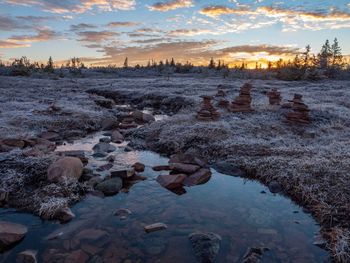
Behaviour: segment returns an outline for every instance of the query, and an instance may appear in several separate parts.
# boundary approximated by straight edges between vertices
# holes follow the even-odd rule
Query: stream
[[[205,184],[185,188],[186,192],[178,195],[162,187],[156,180],[157,176],[166,173],[153,171],[152,166],[168,164],[168,159],[150,151],[125,151],[126,143],[113,144],[118,149],[108,155],[115,156],[114,167],[130,166],[137,162],[145,164],[145,171],[140,174],[148,178],[132,186],[129,190],[110,197],[101,198],[93,195],[89,195],[71,208],[76,217],[69,223],[62,225],[56,222],[42,220],[38,217],[11,209],[0,209],[0,220],[24,224],[30,229],[24,240],[11,250],[0,256],[0,262],[15,262],[17,253],[27,249],[38,250],[38,262],[71,262],[61,260],[67,255],[81,250],[90,259],[75,262],[197,262],[188,235],[197,231],[213,232],[221,236],[220,250],[216,262],[241,262],[248,248],[257,247],[265,247],[269,249],[261,256],[261,262],[329,262],[329,253],[313,244],[319,228],[314,219],[300,207],[284,196],[270,193],[267,187],[257,182],[219,173],[212,169],[211,179]],[[106,163],[105,158],[94,158],[92,148],[104,136],[102,131],[76,141],[59,146],[56,151],[84,150],[89,160],[87,167],[94,170]],[[161,221],[167,225],[167,229],[150,233],[144,232],[144,226]],[[130,212],[120,216],[114,214],[119,209],[126,209]],[[156,119],[160,121],[163,117],[160,114]],[[108,171],[98,173],[107,175]]]

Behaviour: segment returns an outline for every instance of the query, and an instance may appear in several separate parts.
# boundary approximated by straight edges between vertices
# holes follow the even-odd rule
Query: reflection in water
[[[138,161],[145,164],[146,168],[142,175],[148,179],[133,186],[129,193],[120,193],[112,197],[104,198],[89,196],[71,208],[77,217],[67,225],[60,225],[53,222],[45,222],[31,215],[12,212],[0,214],[0,219],[29,225],[29,232],[24,241],[7,254],[2,255],[3,262],[14,262],[16,254],[26,249],[39,250],[39,259],[48,262],[62,262],[58,259],[71,257],[77,254],[86,256],[93,262],[196,262],[188,236],[191,232],[200,231],[214,232],[222,237],[221,246],[217,262],[240,262],[248,247],[266,247],[271,250],[263,254],[262,262],[322,262],[327,260],[327,252],[313,245],[313,238],[319,229],[314,220],[299,207],[283,196],[267,193],[262,195],[262,191],[268,192],[265,186],[258,183],[218,173],[214,170],[210,181],[205,184],[194,187],[186,187],[186,194],[177,195],[160,186],[155,179],[161,172],[152,171],[152,166],[168,164],[168,159],[151,152],[143,151],[124,152],[125,143],[112,153],[116,158],[117,165],[131,165]],[[92,147],[102,135],[98,134],[75,143],[61,146],[56,150],[60,151],[84,149],[90,157],[89,166],[94,169],[100,165],[106,163],[105,158],[91,159]],[[142,227],[156,222],[163,222],[169,227],[165,230],[146,234]],[[122,219],[114,214],[119,209],[127,209],[132,212]]]

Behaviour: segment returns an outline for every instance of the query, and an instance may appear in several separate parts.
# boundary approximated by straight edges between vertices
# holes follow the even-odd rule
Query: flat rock
[[[122,169],[112,170],[110,173],[112,178],[116,178],[117,177],[125,179],[129,178],[135,175],[135,169],[133,168],[124,168],[126,169]]]
[[[183,185],[184,181],[187,177],[187,175],[183,174],[172,175],[168,174],[170,175],[159,175],[156,180],[157,180],[158,183],[165,188],[172,190],[173,189],[181,188]]]
[[[21,252],[18,254],[16,259],[16,263],[36,263],[37,261],[36,254],[37,256],[37,251],[31,250],[26,250],[22,252]]]
[[[145,232],[149,233],[162,230],[167,229],[167,225],[163,223],[157,222],[159,223],[153,223],[155,224],[148,225],[144,227]]]
[[[203,184],[209,181],[211,177],[211,173],[212,174],[209,168],[201,168],[201,169],[191,175],[190,175],[185,179],[184,184],[187,186],[191,186]]]
[[[169,165],[158,165],[160,166],[155,166],[151,168],[155,171],[167,171],[171,170],[171,169]]]
[[[196,156],[192,154],[188,154],[178,153],[180,154],[175,154],[171,156],[169,160],[169,164],[173,163],[177,163],[190,164],[197,165],[202,167],[206,167],[207,165],[207,161],[200,157]]]
[[[25,143],[24,140],[15,138],[7,138],[9,139],[4,139],[3,138],[2,143],[8,146],[13,147],[23,148],[25,147]]]
[[[102,182],[97,184],[95,187],[96,190],[101,191],[104,195],[109,196],[117,194],[122,188],[123,182],[122,184],[122,179],[118,177],[116,177],[114,178],[108,179]]]
[[[222,162],[218,162],[213,165],[213,169],[222,174],[226,174],[227,175],[243,177],[245,174],[243,170],[241,169],[236,165],[235,164],[224,161],[220,161]]]
[[[219,252],[220,248],[221,237],[218,235],[214,233],[195,232],[189,235],[189,238],[192,244],[193,249],[198,262],[203,263],[208,263],[215,262],[215,260]]]
[[[63,157],[50,165],[47,172],[47,180],[54,183],[61,182],[68,179],[69,180],[74,180],[78,181],[83,171],[83,165],[82,161],[78,158],[74,157]]]
[[[180,163],[170,163],[170,166],[171,170],[177,171],[175,172],[190,174],[194,173],[201,168],[200,166],[192,164]]]
[[[2,252],[10,248],[14,245],[22,240],[26,234],[28,230],[27,227],[22,225],[4,221],[0,221],[0,252]]]

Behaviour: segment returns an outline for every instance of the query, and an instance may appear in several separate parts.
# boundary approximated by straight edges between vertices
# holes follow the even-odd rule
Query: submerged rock
[[[211,173],[212,174],[209,168],[201,168],[201,169],[187,177],[184,182],[185,185],[188,186],[192,186],[196,185],[203,184],[209,181],[211,177]]]
[[[4,221],[0,221],[0,252],[6,251],[19,242],[24,238],[28,230],[27,227],[22,225]]]
[[[60,221],[60,223],[66,223],[70,221],[74,218],[75,218],[75,214],[73,213],[69,207],[64,207],[60,209],[55,213],[54,218]]]
[[[132,214],[132,212],[128,209],[119,209],[113,214],[117,216],[122,220],[126,219],[128,216]]]
[[[194,173],[201,168],[200,167],[200,166],[192,164],[180,163],[170,163],[170,169],[175,171],[176,172],[190,174]]]
[[[97,184],[95,188],[97,190],[103,192],[104,195],[109,196],[117,194],[122,188],[123,183],[121,178],[117,177],[116,178],[108,179],[102,182]]]
[[[51,164],[48,169],[47,174],[47,180],[54,183],[61,182],[64,180],[74,180],[78,181],[83,171],[83,164],[79,158],[73,157],[64,157]]]
[[[136,172],[143,172],[145,169],[145,165],[139,162],[136,162],[132,167],[134,168]]]
[[[165,188],[172,190],[173,189],[180,188],[183,186],[184,180],[185,180],[187,176],[184,174],[170,175],[170,174],[168,175],[159,175],[156,180],[157,180],[158,183]]]
[[[37,261],[36,254],[37,256],[37,251],[31,250],[26,250],[18,254],[16,259],[16,263],[36,263]]]
[[[213,169],[214,169],[218,172],[224,174],[234,176],[238,176],[243,177],[245,174],[243,170],[238,166],[232,163],[230,163],[225,161],[222,161],[218,162],[213,165]]]
[[[167,229],[167,225],[163,223],[157,222],[159,223],[155,223],[150,225],[145,226],[144,229],[146,233],[149,233],[161,230]]]
[[[192,244],[193,249],[198,262],[203,263],[208,263],[215,262],[215,260],[219,252],[220,248],[221,237],[218,235],[214,233],[195,232],[189,235],[189,238]]]
[[[266,248],[248,248],[247,251],[244,256],[243,259],[242,263],[256,263],[260,262],[260,260],[265,250],[266,251],[270,249]]]
[[[278,193],[282,191],[282,186],[276,181],[271,181],[268,185],[268,187],[271,193]]]

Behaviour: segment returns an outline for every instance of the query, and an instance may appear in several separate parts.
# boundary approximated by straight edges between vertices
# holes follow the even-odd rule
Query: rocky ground
[[[206,158],[213,164],[220,162],[219,167],[236,172],[239,168],[245,172],[241,175],[257,179],[266,184],[277,184],[284,193],[308,209],[322,226],[322,235],[328,239],[328,247],[339,262],[347,262],[350,257],[349,207],[350,165],[349,139],[350,135],[350,81],[301,82],[286,82],[271,80],[252,80],[252,111],[245,113],[234,113],[220,108],[221,117],[217,120],[209,122],[197,121],[196,116],[202,95],[216,95],[219,83],[225,92],[229,101],[233,100],[246,80],[227,80],[219,78],[201,78],[175,77],[168,80],[164,78],[72,79],[41,79],[0,77],[0,129],[1,139],[18,138],[35,140],[38,151],[25,154],[27,141],[17,147],[9,153],[8,144],[1,144],[0,167],[1,180],[0,189],[3,192],[10,190],[20,192],[23,200],[29,195],[23,190],[27,184],[35,185],[35,189],[46,189],[46,192],[57,193],[55,201],[47,198],[43,191],[36,191],[33,198],[26,201],[38,203],[34,208],[29,204],[24,208],[38,213],[53,201],[72,203],[78,201],[81,193],[85,190],[81,185],[61,183],[53,190],[39,178],[46,176],[47,165],[56,158],[43,150],[51,147],[47,141],[38,142],[38,138],[51,141],[70,140],[111,125],[126,113],[121,109],[112,106],[116,104],[129,104],[140,108],[151,107],[161,112],[169,114],[170,118],[124,133],[134,148],[151,150],[168,155],[181,152],[198,154]],[[283,97],[282,104],[293,98],[294,93],[303,94],[303,100],[310,110],[311,123],[307,125],[292,125],[285,122],[285,115],[291,110],[277,106],[270,106],[266,94],[273,88],[277,88]]]

